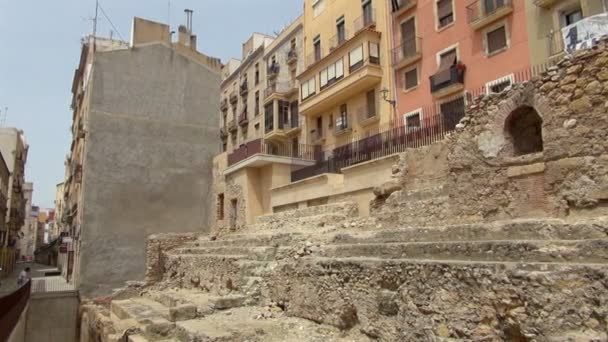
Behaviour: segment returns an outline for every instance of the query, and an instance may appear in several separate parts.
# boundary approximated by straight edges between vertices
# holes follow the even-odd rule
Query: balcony
[[[248,118],[248,113],[246,108],[239,116],[238,119],[238,125],[241,126],[245,126],[249,123]]]
[[[267,124],[265,133],[264,138],[269,141],[278,141],[282,142],[286,141],[289,136],[298,133],[301,129],[301,127],[299,119],[299,115],[297,114],[292,114],[290,119],[286,121],[282,122],[279,120],[277,128],[275,130],[275,123]],[[274,122],[274,116],[273,119]]]
[[[222,126],[224,127],[220,127],[220,135],[221,139],[224,139],[228,137],[228,131],[226,126]]]
[[[406,67],[420,60],[422,56],[421,49],[422,44],[421,42],[421,38],[415,36],[415,38],[404,41],[398,46],[392,50],[392,59],[394,68],[398,70]]]
[[[267,78],[268,80],[272,80],[276,79],[279,73],[280,69],[280,65],[278,63],[274,63],[267,67]]]
[[[329,48],[330,52],[332,52],[343,44],[350,39],[349,34],[347,30],[345,30],[341,33],[337,34],[331,38],[330,37],[329,44]]]
[[[344,117],[340,117],[336,118],[334,126],[334,135],[337,136],[345,134],[352,132],[352,128],[350,124],[350,118],[351,117],[348,116]]]
[[[430,77],[431,88],[431,92],[434,98],[441,98],[464,90],[464,79],[466,67],[462,64],[458,64],[452,66],[445,70],[440,71]]]
[[[228,131],[232,133],[236,132],[238,128],[235,120],[230,120],[227,125]]]
[[[227,110],[228,106],[228,100],[227,98],[223,98],[220,103],[220,110],[223,111]]]
[[[370,89],[381,82],[383,75],[381,67],[367,59],[358,68],[334,83],[326,87],[315,95],[303,100],[299,108],[301,115],[315,115],[335,107],[345,102],[354,95]]]
[[[295,81],[287,81],[285,82],[280,82],[274,83],[267,87],[264,92],[264,102],[267,103],[272,101],[277,98],[286,98],[296,93],[297,93],[297,89]]]
[[[368,108],[368,106],[363,106],[359,108],[358,108],[356,112],[359,124],[362,126],[367,126],[378,122],[379,120],[379,116],[375,107],[373,108]]]
[[[370,28],[374,28],[376,25],[376,14],[375,9],[370,9],[372,10],[366,11],[364,9],[364,14],[358,18],[354,20],[354,30],[356,33],[364,29]]]
[[[547,9],[551,8],[554,5],[563,0],[533,0],[534,5]]]
[[[232,91],[229,96],[230,103],[234,105],[235,104],[238,102],[238,98],[236,92],[234,91]]]
[[[397,0],[396,5],[397,3],[397,7],[393,9],[393,15],[397,17],[404,13],[413,8],[417,5],[417,0]]]
[[[285,128],[287,136],[288,135],[293,135],[299,133],[301,130],[301,125],[300,118],[298,113],[293,113],[292,111],[290,120],[288,124]]]
[[[295,50],[297,49],[290,49],[287,54],[287,64],[291,66],[293,66],[297,65],[298,57],[298,51]]]
[[[245,143],[228,155],[228,167],[225,172],[225,174],[231,173],[243,168],[255,168],[264,166],[270,164],[282,164],[305,167],[315,164],[315,158],[319,147],[313,145],[301,144],[295,145],[271,142],[264,139],[257,139]]]
[[[469,24],[474,30],[478,30],[500,19],[509,15],[513,12],[512,0],[477,0],[467,6],[467,11]]]
[[[246,96],[248,93],[249,88],[248,87],[248,83],[249,82],[245,81],[241,83],[239,90],[241,96]]]

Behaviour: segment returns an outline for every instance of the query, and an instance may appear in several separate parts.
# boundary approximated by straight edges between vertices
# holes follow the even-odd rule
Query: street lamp
[[[382,95],[383,100],[389,103],[394,108],[396,105],[396,100],[392,99],[389,99],[389,94],[390,90],[389,89],[385,87],[386,88],[381,89],[380,92]]]

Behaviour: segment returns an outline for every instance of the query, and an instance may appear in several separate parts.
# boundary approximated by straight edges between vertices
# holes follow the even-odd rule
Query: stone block
[[[216,310],[224,310],[237,307],[243,306],[247,298],[245,296],[235,295],[229,295],[227,296],[211,298],[210,301],[213,305]]]
[[[175,324],[167,320],[163,319],[155,319],[145,326],[145,333],[150,335],[159,336],[168,336],[172,331],[175,327]]]
[[[540,173],[544,172],[546,168],[544,161],[543,163],[529,164],[531,165],[515,166],[509,167],[507,170],[507,175],[509,178],[518,177],[531,174]]]
[[[169,309],[169,319],[173,322],[187,320],[196,318],[197,314],[197,306],[190,304],[184,304],[173,307]]]

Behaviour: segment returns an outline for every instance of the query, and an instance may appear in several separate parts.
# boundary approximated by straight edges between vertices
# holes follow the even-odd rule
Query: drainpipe
[[[395,76],[395,72],[392,66],[392,51],[394,40],[394,25],[392,13],[392,7],[390,1],[384,1],[386,10],[385,11],[386,22],[388,26],[389,33],[387,36],[388,53],[387,60],[389,61],[388,65],[389,69],[389,85],[393,88],[392,93],[393,91],[392,98],[397,102],[393,105],[391,105],[391,118],[394,124],[398,123],[397,122],[397,108],[398,94],[396,81]]]

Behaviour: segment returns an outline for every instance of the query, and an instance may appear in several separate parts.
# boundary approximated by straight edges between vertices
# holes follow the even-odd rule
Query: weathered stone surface
[[[197,306],[190,304],[184,304],[169,308],[169,320],[173,322],[182,321],[196,318],[197,314]]]

